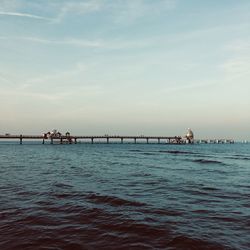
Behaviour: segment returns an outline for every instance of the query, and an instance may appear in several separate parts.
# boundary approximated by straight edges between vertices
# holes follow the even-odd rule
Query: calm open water
[[[0,146],[0,250],[31,249],[67,249],[71,250],[86,249],[234,249],[250,250],[250,144],[212,145],[204,145],[110,144],[44,145],[27,143],[21,146],[16,143],[7,144],[2,142]]]

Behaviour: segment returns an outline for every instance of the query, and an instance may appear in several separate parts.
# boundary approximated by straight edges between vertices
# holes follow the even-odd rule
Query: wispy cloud
[[[4,82],[9,82],[7,83],[11,82],[12,84],[12,81],[11,81],[7,78],[1,74],[0,75],[0,79],[4,80]]]
[[[48,39],[36,37],[14,37],[0,36],[0,40],[11,40],[28,41],[36,43],[52,45],[68,45],[82,47],[102,47],[103,45],[101,42],[97,41],[92,41],[81,39],[73,39],[75,38],[56,40]]]
[[[223,72],[228,80],[234,80],[237,78],[242,78],[240,79],[246,78],[248,81],[250,74],[250,70],[249,72],[250,64],[250,39],[238,39],[228,43],[225,47],[225,51],[228,55],[228,58],[223,63],[219,65],[220,68]]]
[[[54,23],[61,23],[66,16],[72,13],[75,15],[82,15],[91,12],[98,11],[104,4],[104,0],[97,0],[75,1],[62,0],[58,1],[46,1],[46,5],[41,1],[37,2],[33,1],[17,0],[19,1],[11,0],[1,0],[0,7],[0,15],[15,17],[30,18],[34,19],[50,21]],[[48,12],[50,17],[47,17]],[[37,13],[44,13],[42,14],[35,14]]]
[[[225,62],[221,65],[220,66],[222,69],[227,78],[228,79],[232,79],[245,77],[250,75],[249,69],[250,67],[250,60],[248,56],[242,56],[240,57],[232,58]]]
[[[22,37],[17,39],[23,40],[40,43],[45,44],[63,45],[70,45],[82,47],[100,47],[103,45],[99,42],[95,41],[90,41],[82,39],[76,39],[70,38],[72,39],[53,40],[39,38],[33,37]]]
[[[48,2],[45,6],[42,2],[14,1],[9,1],[4,1],[4,4],[1,3],[0,10],[0,15],[16,17],[30,18],[49,21],[53,23],[61,23],[69,16],[74,16],[84,15],[88,13],[99,12],[108,16],[110,20],[117,24],[130,24],[139,19],[149,14],[152,16],[169,10],[175,8],[176,4],[176,0],[160,0],[153,3],[141,0],[118,0],[114,1],[110,0],[99,0],[71,1],[65,0]],[[38,15],[35,13],[44,13]],[[46,16],[50,12],[49,17]]]
[[[203,82],[195,83],[190,83],[183,85],[178,86],[174,86],[168,87],[162,90],[162,92],[167,93],[178,92],[187,93],[187,91],[192,91],[200,89],[201,90],[209,87],[218,85],[218,82],[216,81],[201,81]]]
[[[73,95],[74,98],[81,97],[89,98],[97,96],[103,93],[103,89],[101,87],[97,86],[92,86],[89,85],[85,86],[79,86],[76,88],[66,89],[60,88],[62,89],[58,89],[56,93],[53,91],[49,91],[45,89],[37,90],[31,88],[27,88],[23,89],[20,88],[16,91],[6,91],[3,93],[8,94],[14,95],[21,98],[22,97],[39,100],[45,100],[56,103],[62,103],[68,100],[71,100]]]
[[[10,76],[7,75],[2,73],[1,71],[0,74],[0,86],[3,80],[4,84],[5,86],[6,84],[5,83],[8,83],[8,85],[14,86],[16,84],[15,81],[12,80]]]
[[[60,10],[59,13],[54,19],[55,22],[60,22],[64,19],[67,14],[74,13],[74,15],[79,14],[85,14],[90,12],[94,12],[100,10],[102,5],[103,5],[103,1],[96,1],[92,0],[94,1],[76,2],[69,2],[63,3],[60,7],[58,6]]]
[[[66,78],[66,83],[68,79],[71,79],[71,83],[72,82],[72,78],[75,78],[77,75],[77,79],[82,73],[85,73],[88,67],[88,66],[83,63],[77,63],[74,67],[69,69],[62,72],[61,71],[52,73],[53,74],[44,75],[33,78],[26,81],[26,83],[21,86],[21,89],[25,89],[35,85],[39,85],[43,84],[43,86],[48,85],[58,85],[62,86]],[[65,84],[68,85],[68,83]]]
[[[169,10],[175,8],[176,4],[176,0],[160,0],[152,3],[141,0],[118,0],[114,1],[110,0],[93,0],[81,2],[79,1],[65,2],[61,2],[57,7],[59,11],[58,15],[53,19],[57,22],[61,22],[64,18],[73,13],[75,15],[82,15],[93,12],[101,11],[110,17],[115,23],[120,24],[130,24],[138,19],[143,17],[150,13],[151,16],[159,14],[161,12]]]
[[[120,39],[110,40],[92,40],[82,39],[72,38],[54,39],[50,39],[39,37],[18,37],[4,36],[0,36],[0,40],[9,40],[24,41],[41,44],[48,45],[63,45],[76,47],[89,48],[98,48],[110,50],[116,50],[137,49],[149,47],[154,45],[159,41],[154,39],[134,40],[125,40],[121,38]]]
[[[21,17],[25,18],[38,19],[42,20],[53,21],[53,19],[41,16],[31,14],[27,13],[12,12],[8,12],[0,11],[0,15],[8,16]]]
[[[115,23],[129,25],[142,18],[146,16],[151,17],[159,14],[163,12],[166,12],[175,8],[176,6],[176,0],[162,0],[149,2],[141,0],[136,0],[132,1],[128,0],[121,0],[117,1],[109,1],[105,4],[106,8],[110,13],[109,13],[112,17]]]
[[[91,92],[92,89],[94,92],[99,91],[99,86],[93,79],[89,80],[89,71],[92,71],[95,66],[90,64],[86,64],[82,62],[77,62],[74,66],[64,70],[64,71],[59,70],[49,73],[41,75],[38,75],[22,81],[22,82],[18,87],[18,91],[23,92],[45,93],[48,94],[48,89],[56,89],[56,93],[52,90],[53,94],[65,93],[68,95],[77,95],[78,92],[85,91]]]
[[[226,45],[225,48],[226,51],[239,53],[246,54],[247,52],[250,53],[250,39],[246,40],[248,39],[238,39]]]

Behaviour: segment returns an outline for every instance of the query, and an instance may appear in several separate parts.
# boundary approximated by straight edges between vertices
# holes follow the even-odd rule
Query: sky
[[[192,0],[37,0],[0,0],[0,134],[39,134],[56,129],[63,133],[69,131],[75,135],[159,135],[166,136],[185,135],[187,128],[192,128],[196,138],[231,138],[239,140],[250,139],[250,0],[212,0],[208,1]]]

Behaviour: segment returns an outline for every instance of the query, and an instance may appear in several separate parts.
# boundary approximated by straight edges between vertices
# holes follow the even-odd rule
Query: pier
[[[106,144],[113,143],[143,143],[150,144],[148,143],[167,144],[184,144],[188,143],[186,139],[180,136],[117,136],[113,135],[95,136],[83,136],[61,135],[50,136],[42,135],[0,135],[0,139],[5,140],[17,140],[22,145],[24,140],[40,140],[42,144],[66,144],[89,143],[93,144],[96,143],[108,143]],[[196,144],[201,143],[207,144],[208,143],[219,144],[223,144],[225,143],[230,144],[235,142],[231,139],[197,139],[192,142]]]

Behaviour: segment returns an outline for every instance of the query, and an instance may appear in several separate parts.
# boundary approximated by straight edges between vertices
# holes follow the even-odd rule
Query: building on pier
[[[193,132],[189,127],[185,136],[184,137],[184,141],[185,139],[186,143],[194,143],[194,133]]]

